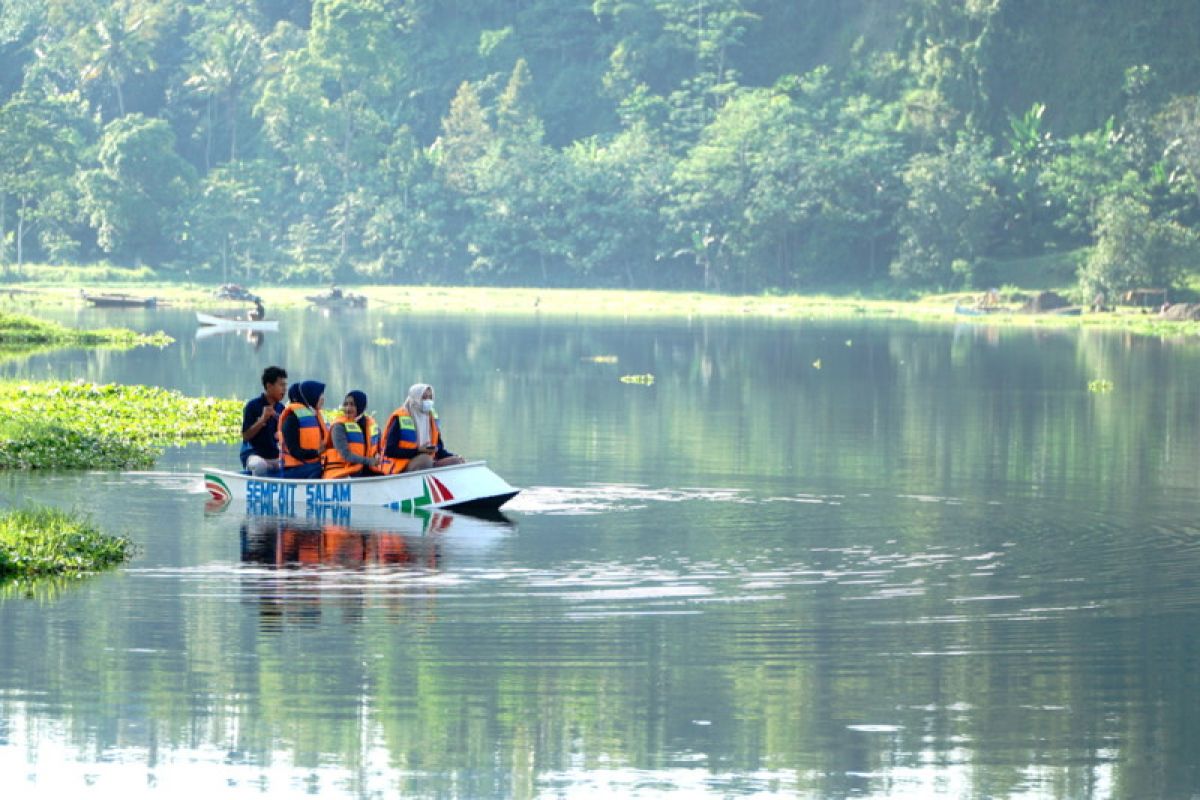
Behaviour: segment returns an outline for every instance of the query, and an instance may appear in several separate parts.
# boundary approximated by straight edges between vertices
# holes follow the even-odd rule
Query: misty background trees
[[[998,285],[1018,277],[1090,292],[1186,283],[1199,272],[1197,191],[1200,168],[1200,8],[1183,0],[1050,4],[1023,0],[538,0],[0,0],[0,273],[28,263],[145,265],[161,276],[270,283],[297,280],[704,289],[731,292],[842,290],[885,292]]]

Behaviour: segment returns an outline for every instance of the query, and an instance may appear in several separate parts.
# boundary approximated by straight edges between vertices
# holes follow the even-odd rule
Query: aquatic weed
[[[47,507],[30,507],[0,513],[0,578],[61,575],[75,576],[120,564],[133,555],[134,545],[130,539],[103,533],[86,514]]]
[[[165,446],[198,441],[236,441],[240,427],[241,402],[235,400],[187,396],[157,387],[78,382],[8,382],[0,382],[0,469],[120,469],[151,467]]]

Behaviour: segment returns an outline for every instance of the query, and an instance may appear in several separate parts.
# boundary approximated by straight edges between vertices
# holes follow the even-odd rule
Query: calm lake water
[[[62,312],[61,321],[168,331],[176,344],[124,352],[65,351],[0,366],[0,375],[161,384],[188,393],[250,398],[267,363],[328,382],[327,404],[360,387],[381,420],[416,380],[433,382],[450,448],[487,462],[521,492],[502,521],[357,512],[348,525],[206,512],[198,469],[235,463],[233,446],[194,446],[167,452],[153,472],[0,476],[0,498],[90,509],[106,530],[132,536],[141,551],[127,567],[33,597],[0,596],[0,796],[425,797],[1186,798],[1200,796],[1200,414],[1200,344],[1088,331],[1032,331],[883,321],[607,321],[367,313],[328,317],[306,310],[279,314],[282,332],[256,343],[234,333],[198,340],[190,311]],[[652,386],[620,382],[631,374],[654,374]],[[1092,380],[1111,380],[1111,392],[1088,391]]]

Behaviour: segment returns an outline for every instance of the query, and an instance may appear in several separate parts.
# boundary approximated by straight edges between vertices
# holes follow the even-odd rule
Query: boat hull
[[[83,299],[94,306],[115,308],[120,307],[133,307],[152,308],[157,304],[157,297],[142,297],[131,295],[93,295],[83,294]]]
[[[316,480],[292,480],[251,476],[238,472],[206,467],[203,473],[205,488],[215,501],[243,507],[248,513],[277,515],[312,514],[320,510],[351,506],[382,507],[404,512],[441,509],[472,512],[495,511],[519,492],[486,466],[486,462],[476,462],[398,475],[350,479]]]

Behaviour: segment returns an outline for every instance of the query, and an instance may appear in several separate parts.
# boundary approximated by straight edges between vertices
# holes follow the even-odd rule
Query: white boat
[[[320,516],[322,510],[329,511],[348,506],[382,507],[409,513],[424,510],[444,509],[477,513],[497,510],[519,492],[496,474],[482,460],[463,464],[397,475],[360,478],[297,480],[251,476],[244,473],[206,467],[203,474],[205,489],[215,502],[244,508],[250,514],[260,514]]]
[[[200,325],[226,329],[269,331],[278,331],[279,320],[254,320],[221,316],[197,311],[196,316],[197,321]]]

